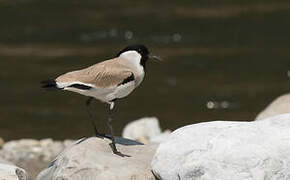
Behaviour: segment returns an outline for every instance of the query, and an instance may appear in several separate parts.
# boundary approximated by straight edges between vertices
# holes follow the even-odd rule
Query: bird
[[[112,123],[113,117],[113,112],[117,100],[124,98],[140,85],[145,76],[146,66],[146,62],[149,60],[162,61],[159,57],[151,54],[146,46],[142,44],[133,44],[126,47],[119,51],[115,57],[95,64],[83,69],[72,71],[61,75],[54,79],[45,80],[41,82],[43,88],[49,90],[61,90],[74,92],[89,97],[85,103],[89,114],[92,120],[92,115],[89,109],[92,100],[96,99],[108,105],[108,117],[107,124],[110,130],[111,136],[107,136],[98,132],[93,120],[92,121],[96,136],[102,136],[111,139],[111,147],[114,154],[120,154],[116,147]]]

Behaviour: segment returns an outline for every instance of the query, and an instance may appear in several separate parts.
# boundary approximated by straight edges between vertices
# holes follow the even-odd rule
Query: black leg
[[[108,127],[109,127],[111,132],[111,137],[110,135],[112,143],[110,145],[113,152],[115,154],[122,157],[132,157],[129,155],[123,154],[117,150],[116,146],[116,142],[115,140],[113,128],[112,124],[113,116],[114,106],[114,102],[115,101],[111,102],[108,114],[108,123],[107,121]]]
[[[94,132],[96,137],[107,138],[111,139],[111,138],[103,133],[99,133],[96,127],[96,124],[95,124],[93,116],[90,110],[90,105],[93,99],[93,97],[89,97],[91,98],[87,99],[86,103],[87,111],[91,120],[92,125],[94,129]]]
[[[114,103],[113,101],[111,105],[110,103],[110,106],[108,116],[108,122],[107,122],[109,129],[110,127],[111,135],[111,139],[112,141],[111,146],[114,154],[119,154],[117,155],[121,154],[117,149],[115,144],[115,140],[114,135],[113,128],[112,124],[113,116]]]

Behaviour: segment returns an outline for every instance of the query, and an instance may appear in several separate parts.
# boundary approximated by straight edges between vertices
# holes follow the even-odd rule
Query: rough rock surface
[[[263,111],[259,113],[255,119],[256,120],[261,120],[269,117],[274,116],[279,114],[290,113],[290,94],[286,94],[277,98],[266,107]]]
[[[183,127],[174,131],[166,141],[160,144],[154,157],[151,164],[154,174],[163,180],[191,180],[195,179],[210,180],[276,180],[280,179],[283,180],[290,179],[290,114],[283,114],[266,119],[262,121],[242,122],[216,121],[191,125]]]
[[[0,180],[26,180],[27,178],[27,176],[25,170],[21,168],[17,167],[13,165],[9,162],[2,160],[0,160]]]
[[[37,180],[54,180],[58,179],[65,180],[94,180],[98,179],[107,180],[146,180],[154,180],[154,177],[151,171],[150,163],[154,154],[155,149],[147,145],[141,145],[138,142],[126,139],[120,138],[117,139],[117,147],[119,151],[125,155],[125,157],[123,157],[113,154],[109,145],[111,141],[110,140],[93,137],[84,140],[73,146],[64,150],[50,166],[50,167],[41,172],[37,178]]]
[[[56,157],[64,148],[73,144],[73,140],[66,140],[62,142],[58,141],[54,141],[51,139],[36,140],[30,139],[21,139],[23,140],[18,140],[6,142],[0,150],[0,159],[6,160],[11,162],[15,164],[20,167],[23,167],[27,173],[28,179],[34,180],[39,172],[44,168],[46,168],[48,163]]]
[[[136,140],[145,144],[159,144],[164,141],[168,137],[171,132],[170,130],[167,130],[162,133],[159,123],[159,120],[155,117],[145,117],[131,122],[126,125],[123,131],[122,136],[122,137],[134,140]]]

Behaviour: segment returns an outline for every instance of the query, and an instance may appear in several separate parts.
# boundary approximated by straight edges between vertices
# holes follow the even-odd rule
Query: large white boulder
[[[241,122],[218,121],[196,124],[183,127],[174,131],[166,141],[160,144],[154,157],[151,164],[154,174],[162,180],[198,180],[196,179],[205,180],[283,180],[290,179],[290,114],[285,114],[272,117],[263,121]]]
[[[145,144],[158,144],[164,141],[168,137],[171,132],[170,130],[167,130],[163,132],[162,131],[159,124],[159,120],[155,117],[145,117],[131,122],[127,124],[123,130],[122,135],[122,137],[134,140],[136,140]]]
[[[38,175],[37,180],[54,180],[58,179],[67,180],[122,180],[128,179],[141,180],[154,180],[154,177],[151,171],[150,163],[154,154],[155,149],[147,145],[142,145],[138,142],[125,139],[117,138],[116,140],[118,144],[116,144],[117,148],[125,157],[122,157],[113,153],[109,145],[111,142],[110,140],[94,137],[83,140],[71,147],[64,150],[50,166]]]
[[[261,120],[269,117],[274,116],[279,114],[290,113],[290,94],[286,94],[277,98],[266,107],[263,111],[259,113],[255,119],[256,120]]]

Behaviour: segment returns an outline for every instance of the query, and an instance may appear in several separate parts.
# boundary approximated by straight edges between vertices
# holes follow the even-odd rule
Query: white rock
[[[263,111],[259,113],[255,119],[256,120],[261,120],[269,117],[274,116],[279,114],[290,113],[290,94],[286,94],[277,98],[266,107]]]
[[[196,124],[183,127],[173,132],[168,139],[168,140],[160,144],[154,157],[151,164],[154,174],[163,180],[191,180],[195,179],[206,180],[280,180],[290,179],[290,114],[282,114],[262,121],[244,122],[239,122],[219,121]]]
[[[74,180],[94,180],[98,179],[103,180],[121,180],[125,179],[144,180],[154,180],[154,177],[151,171],[150,165],[155,149],[147,145],[136,145],[138,142],[118,138],[117,141],[118,142],[117,147],[120,152],[130,157],[123,157],[113,154],[109,144],[112,141],[94,137],[95,138],[89,138],[71,147],[64,150],[51,165],[51,166],[43,171],[38,175],[37,180],[53,180],[60,179],[67,180],[65,179]]]
[[[48,166],[46,165],[52,160],[66,147],[65,143],[58,141],[54,141],[51,139],[36,140],[32,139],[23,139],[19,140],[11,141],[5,143],[0,151],[0,159],[3,159],[12,162],[18,166],[26,168],[28,179],[35,179],[36,175],[44,168]],[[71,144],[74,141],[70,140]],[[68,141],[65,141],[68,145]]]
[[[0,163],[0,179],[3,180],[26,180],[27,178],[25,170],[23,169],[10,164],[6,164]]]
[[[131,122],[127,124],[123,130],[122,137],[134,140],[136,140],[145,144],[158,144],[163,141],[167,138],[171,131],[170,130],[166,130],[166,131],[162,133],[159,123],[158,119],[155,117],[146,117]]]
[[[151,138],[150,140],[150,144],[157,145],[158,145],[163,142],[167,140],[169,137],[171,133],[171,131],[169,130],[165,130],[164,132],[156,136]]]
[[[0,164],[2,164],[13,165],[13,163],[6,160],[0,159]]]
[[[158,135],[161,134],[161,128],[160,128],[158,119],[155,117],[145,117],[131,122],[127,124],[123,130],[122,137],[130,139],[137,140],[144,137],[148,139],[149,141],[149,139]]]

